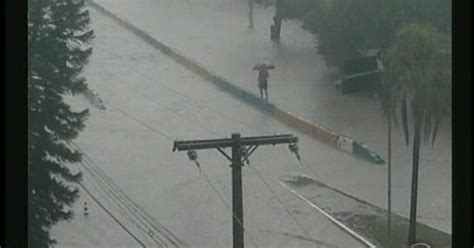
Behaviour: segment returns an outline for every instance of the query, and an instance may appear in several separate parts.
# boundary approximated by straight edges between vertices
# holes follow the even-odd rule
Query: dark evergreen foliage
[[[276,4],[276,15],[284,19],[297,19],[303,21],[303,27],[316,35],[318,52],[323,55],[329,65],[341,68],[344,60],[359,56],[367,49],[387,48],[395,38],[396,31],[405,23],[425,23],[433,25],[446,34],[450,34],[451,28],[451,1],[447,0],[393,0],[389,1],[377,0],[277,0]]]
[[[429,23],[446,32],[450,32],[450,1],[440,0],[420,0],[416,1],[404,0],[387,1],[373,0],[349,1],[351,0],[335,0],[328,4],[322,6],[323,10],[318,10],[319,15],[315,14],[305,19],[304,27],[318,34],[318,52],[324,56],[330,65],[340,66],[345,59],[360,56],[362,52],[368,49],[379,48],[384,49],[390,46],[395,38],[396,31],[405,23],[413,22],[422,23]]]
[[[310,0],[275,0],[276,5],[276,15],[281,17],[283,19],[299,19],[304,17],[307,13],[315,8],[319,2],[320,1]]]
[[[85,79],[79,76],[92,50],[89,45],[93,37],[93,32],[89,27],[89,13],[85,8],[85,0],[28,0],[28,152],[28,162],[27,166],[28,180],[28,246],[40,248],[45,247],[50,247],[56,243],[49,235],[49,228],[59,221],[71,219],[73,214],[69,207],[73,204],[78,196],[78,189],[70,184],[80,182],[82,175],[73,173],[64,165],[81,161],[81,153],[67,146],[67,142],[75,138],[84,126],[83,122],[88,114],[87,110],[75,112],[62,100],[66,94],[74,94],[86,89]]]
[[[273,0],[252,0],[254,3],[259,4],[265,7],[267,7],[273,5]]]

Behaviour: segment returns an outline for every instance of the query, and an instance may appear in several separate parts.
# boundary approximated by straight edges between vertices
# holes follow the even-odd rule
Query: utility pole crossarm
[[[173,151],[193,150],[215,148],[226,148],[232,146],[232,138],[227,138],[225,139],[219,139],[199,140],[177,141],[174,142]],[[294,143],[298,142],[298,138],[296,136],[289,134],[283,135],[260,136],[250,137],[244,137],[240,139],[241,146],[254,145],[273,145],[285,143]]]
[[[298,138],[296,136],[290,135],[275,135],[271,136],[263,137],[253,138],[255,137],[243,138],[241,140],[241,144],[242,146],[253,145],[272,145],[288,143],[294,143],[298,142]]]
[[[232,145],[232,141],[229,139],[225,139],[227,140],[206,140],[184,141],[176,141],[174,142],[173,151],[178,150],[178,151],[191,150],[207,149],[212,148],[218,148],[216,147],[223,148],[229,147]]]

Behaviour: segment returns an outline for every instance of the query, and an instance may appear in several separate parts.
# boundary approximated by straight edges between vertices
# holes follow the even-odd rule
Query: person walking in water
[[[263,93],[265,93],[265,99],[268,100],[268,94],[267,90],[268,86],[268,80],[269,74],[267,68],[263,67],[259,70],[258,77],[258,85],[260,92],[261,98],[263,98]]]
[[[275,69],[275,66],[271,64],[266,63],[262,63],[260,64],[256,64],[253,68],[253,70],[258,70],[258,76],[257,81],[258,79],[258,86],[260,91],[260,95],[262,99],[265,92],[265,99],[268,100],[268,94],[267,90],[268,86],[268,80],[269,74],[268,70],[271,69]]]

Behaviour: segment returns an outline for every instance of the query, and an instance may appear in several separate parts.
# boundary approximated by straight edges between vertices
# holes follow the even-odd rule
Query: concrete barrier
[[[264,100],[252,93],[245,90],[214,73],[198,62],[191,58],[185,56],[178,51],[166,45],[157,39],[129,23],[129,22],[113,13],[91,0],[87,0],[88,4],[99,12],[115,21],[120,25],[143,39],[143,40],[172,58],[178,63],[189,69],[206,80],[212,82],[224,90],[237,97],[243,101],[259,109],[273,114],[277,119],[310,135],[338,149],[361,157],[378,164],[384,163],[383,159],[365,145],[350,138],[297,116]]]

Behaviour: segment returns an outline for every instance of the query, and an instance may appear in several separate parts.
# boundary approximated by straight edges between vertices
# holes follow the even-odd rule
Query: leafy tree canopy
[[[276,5],[276,13],[284,18],[299,19],[303,21],[303,27],[316,35],[318,52],[322,54],[330,65],[341,67],[344,60],[359,55],[361,51],[374,48],[387,48],[395,38],[395,34],[398,28],[405,23],[413,22],[424,23],[429,23],[436,27],[442,32],[449,33],[451,29],[451,1],[441,0],[393,0],[389,1],[377,0],[277,0]]]
[[[396,108],[395,103],[400,105],[402,122],[407,142],[409,137],[408,120],[410,116],[424,125],[424,135],[426,140],[431,137],[434,143],[440,120],[449,112],[451,105],[451,56],[449,52],[443,49],[446,38],[432,25],[411,23],[402,26],[396,34],[396,39],[391,47],[383,54],[382,58],[384,62],[384,87],[390,91],[389,97],[393,103],[392,106]],[[396,111],[392,112],[396,118]]]

